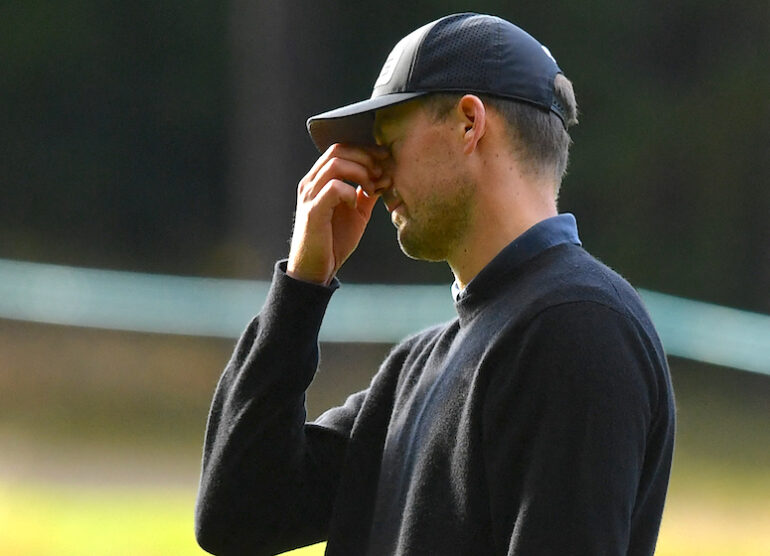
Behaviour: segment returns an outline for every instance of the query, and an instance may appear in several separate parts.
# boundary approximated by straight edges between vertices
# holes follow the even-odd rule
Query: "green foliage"
[[[221,177],[224,172],[224,120],[225,80],[224,5],[201,2],[99,2],[84,0],[64,3],[18,2],[5,6],[0,31],[0,56],[4,61],[5,78],[0,84],[0,105],[10,109],[0,133],[4,153],[0,169],[3,197],[0,207],[0,233],[13,241],[4,242],[2,255],[45,260],[78,260],[113,266],[154,266],[165,256],[199,250],[211,244],[221,216]]]
[[[197,273],[207,272],[212,262],[242,258],[269,266],[275,255],[285,253],[295,181],[307,170],[315,155],[302,127],[306,115],[367,96],[380,65],[397,38],[437,16],[467,9],[467,3],[429,1],[406,8],[374,2],[298,1],[282,4],[234,2],[103,2],[80,0],[66,3],[18,2],[5,6],[0,25],[0,56],[4,62],[0,102],[7,114],[0,136],[2,145],[0,223],[0,256],[90,265]],[[770,281],[770,165],[767,158],[770,76],[768,9],[764,1],[727,3],[716,0],[559,2],[548,4],[481,1],[472,8],[510,18],[547,44],[575,86],[581,108],[570,172],[563,188],[561,208],[577,213],[586,247],[642,287],[760,311],[770,311],[767,285]],[[446,267],[408,261],[399,253],[389,221],[379,211],[363,243],[343,272],[347,280],[448,281]],[[235,160],[252,159],[256,170],[236,188]],[[250,98],[237,100],[235,79],[255,81]],[[276,166],[287,166],[277,183],[258,180]],[[238,128],[243,104],[256,107],[245,129]],[[252,53],[255,66],[233,57],[237,47]],[[232,34],[235,20],[243,23],[244,36]]]

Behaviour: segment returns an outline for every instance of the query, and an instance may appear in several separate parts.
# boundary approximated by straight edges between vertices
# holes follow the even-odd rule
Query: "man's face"
[[[398,238],[402,251],[412,258],[435,261],[445,260],[464,238],[472,220],[475,196],[475,184],[463,169],[459,124],[451,115],[445,119],[437,121],[416,100],[377,111],[374,130],[378,144],[388,147],[391,157],[385,162],[385,172],[391,176],[392,186],[381,194],[391,215],[391,219],[398,231]]]

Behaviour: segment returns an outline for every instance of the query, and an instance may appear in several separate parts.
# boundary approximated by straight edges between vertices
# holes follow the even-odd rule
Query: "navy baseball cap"
[[[483,94],[525,102],[555,114],[565,123],[564,111],[555,98],[553,79],[561,71],[548,49],[519,27],[499,17],[473,13],[461,13],[447,16],[422,26],[399,41],[388,56],[374,85],[372,95],[368,99],[310,117],[307,122],[307,129],[317,148],[324,152],[331,144],[340,142],[370,145],[375,144],[372,130],[375,111],[434,92],[450,92]]]

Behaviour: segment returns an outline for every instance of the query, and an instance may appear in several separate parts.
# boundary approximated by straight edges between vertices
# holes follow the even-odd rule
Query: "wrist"
[[[320,274],[311,273],[303,269],[293,261],[290,258],[286,267],[286,274],[293,279],[317,285],[328,286],[332,281],[334,277]]]

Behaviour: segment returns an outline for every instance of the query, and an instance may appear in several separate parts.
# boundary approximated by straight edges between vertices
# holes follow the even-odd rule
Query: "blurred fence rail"
[[[270,284],[262,281],[186,277],[80,268],[0,259],[0,318],[56,324],[131,331],[236,338],[262,305]],[[770,375],[770,316],[681,298],[651,291],[640,290],[669,355]],[[321,331],[320,340],[328,342],[356,342],[395,343],[410,334],[435,323],[452,319],[455,315],[448,285],[409,285],[345,284],[333,298]]]

